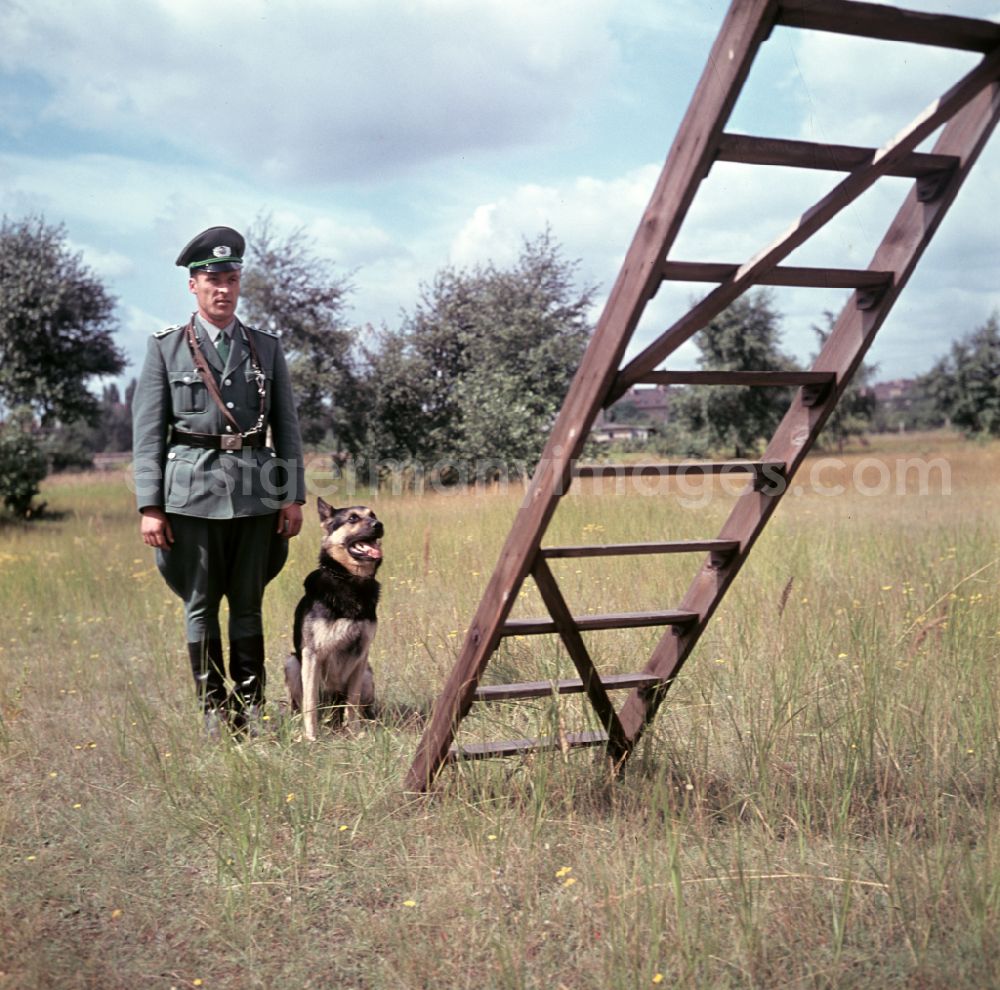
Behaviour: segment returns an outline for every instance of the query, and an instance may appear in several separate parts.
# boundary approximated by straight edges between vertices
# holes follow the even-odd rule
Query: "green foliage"
[[[925,378],[914,380],[904,397],[895,400],[879,401],[875,408],[872,421],[872,430],[877,433],[933,430],[945,426],[948,418],[928,391]]]
[[[845,443],[850,437],[863,435],[872,428],[877,404],[872,386],[877,366],[862,362],[857,369],[826,423],[819,437],[820,444],[829,439],[833,440],[842,452]],[[812,327],[818,338],[821,348],[825,345],[835,324],[835,316],[828,311],[824,314],[827,324],[825,328],[816,325]]]
[[[45,432],[42,447],[53,471],[84,469],[92,466],[94,453],[130,451],[132,447],[132,420],[131,405],[136,383],[134,377],[126,389],[124,402],[116,384],[112,383],[103,388],[96,415],[92,422],[76,421],[57,425]]]
[[[346,298],[351,288],[347,279],[336,276],[330,262],[313,254],[307,247],[311,240],[300,227],[283,237],[275,233],[269,216],[260,216],[247,234],[249,263],[242,278],[241,300],[248,324],[280,332],[297,400],[303,441],[316,444],[332,433],[334,443],[340,448],[355,450],[361,429],[360,418],[363,407],[358,396],[359,386],[353,352],[353,334],[345,322]]]
[[[938,409],[950,418],[954,425],[970,434],[1000,435],[1000,317],[995,311],[984,325],[953,343],[950,354],[939,361],[929,373],[920,380],[919,387],[929,395]]]
[[[423,292],[420,302],[397,331],[382,330],[367,351],[370,380],[376,383],[368,410],[367,454],[376,461],[411,459],[426,466],[450,461],[452,481],[487,479],[506,472],[530,474],[577,366],[590,330],[587,317],[594,289],[574,287],[575,264],[565,261],[548,231],[524,245],[518,261],[507,270],[489,264],[469,270],[443,269]]]
[[[736,457],[746,456],[772,435],[789,403],[788,389],[723,386],[699,387],[680,389],[671,403],[671,424],[664,436],[685,454],[698,455],[717,449],[731,450]],[[742,296],[713,320],[694,338],[700,351],[699,366],[705,370],[749,371],[775,371],[796,369],[796,361],[780,350],[780,316],[774,308],[771,294],[764,289]]]
[[[25,517],[31,515],[31,503],[39,491],[39,485],[46,476],[48,468],[46,458],[34,436],[18,422],[8,422],[0,427],[0,500],[12,514],[18,517]]]
[[[8,408],[28,407],[46,423],[95,417],[98,405],[86,385],[93,376],[118,374],[124,366],[123,356],[111,337],[115,329],[114,301],[96,277],[66,245],[64,227],[48,225],[39,217],[15,221],[4,217],[0,223],[0,403]]]

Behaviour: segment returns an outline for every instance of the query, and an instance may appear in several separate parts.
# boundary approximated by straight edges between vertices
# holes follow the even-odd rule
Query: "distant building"
[[[900,405],[908,403],[912,396],[915,380],[908,378],[901,378],[888,381],[875,383],[870,389],[879,404],[890,405]]]
[[[623,421],[635,424],[648,423],[665,423],[669,416],[669,399],[670,387],[665,385],[656,385],[649,387],[632,387],[606,411],[600,413],[595,424],[595,429],[616,421]]]
[[[591,430],[590,438],[599,443],[631,442],[643,442],[647,440],[651,431],[649,427],[644,425],[617,423],[606,423]]]

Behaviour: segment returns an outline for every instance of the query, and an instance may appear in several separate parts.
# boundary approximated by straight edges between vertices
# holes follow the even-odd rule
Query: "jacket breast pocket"
[[[173,408],[175,413],[198,413],[207,411],[208,394],[207,390],[198,373],[190,370],[180,372],[170,372],[169,376]]]

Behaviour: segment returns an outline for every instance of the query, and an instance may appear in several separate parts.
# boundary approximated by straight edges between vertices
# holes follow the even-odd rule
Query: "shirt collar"
[[[196,314],[195,318],[199,326],[214,344],[215,344],[222,333],[227,333],[231,338],[236,322],[235,316],[225,327],[220,328],[213,324],[206,321],[201,318],[200,314]]]

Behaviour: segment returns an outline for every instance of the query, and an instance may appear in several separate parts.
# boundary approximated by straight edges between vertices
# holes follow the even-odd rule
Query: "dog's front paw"
[[[303,719],[303,725],[302,738],[307,742],[316,742],[317,738],[317,722],[314,716],[312,719],[307,717]]]

